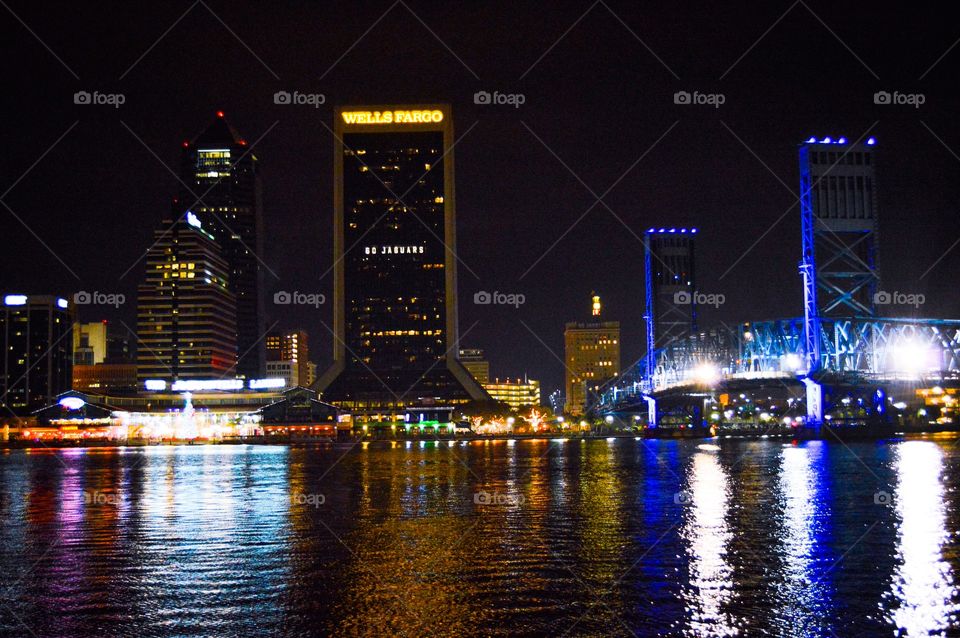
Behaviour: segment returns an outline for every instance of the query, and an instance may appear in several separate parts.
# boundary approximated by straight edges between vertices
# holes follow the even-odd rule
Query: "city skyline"
[[[240,98],[225,77],[210,78],[207,90],[146,110],[144,98],[176,82],[149,54],[120,80],[98,79],[74,68],[80,83],[53,58],[38,54],[29,64],[66,98],[49,106],[63,123],[62,130],[23,112],[31,144],[17,144],[9,157],[8,229],[14,247],[2,256],[7,288],[37,293],[92,289],[126,294],[128,306],[79,309],[82,320],[105,318],[130,325],[138,261],[151,241],[150,230],[178,184],[165,165],[177,167],[176,146],[202,128],[216,110],[223,109],[264,156],[266,299],[279,290],[317,292],[332,298],[332,276],[316,279],[332,263],[331,130],[333,104],[417,100],[452,102],[457,133],[460,246],[460,299],[469,301],[478,290],[524,294],[525,304],[518,309],[460,303],[460,328],[478,323],[460,346],[484,348],[496,375],[538,377],[547,390],[561,386],[562,323],[578,320],[583,297],[595,289],[604,295],[607,316],[622,321],[625,366],[644,354],[642,262],[642,233],[649,226],[697,226],[701,287],[725,294],[726,306],[703,309],[702,326],[754,316],[791,316],[801,309],[799,210],[793,209],[799,177],[795,149],[811,135],[857,138],[868,130],[877,140],[882,254],[897,254],[899,266],[881,273],[892,289],[925,294],[924,316],[957,316],[959,308],[944,276],[959,264],[952,216],[958,196],[952,147],[960,136],[945,113],[954,98],[943,82],[957,62],[951,54],[937,60],[951,41],[938,31],[921,41],[895,31],[903,47],[875,52],[866,44],[892,35],[892,25],[875,19],[866,28],[840,8],[826,21],[857,55],[852,55],[810,12],[797,5],[751,52],[752,39],[708,37],[696,21],[691,32],[718,47],[715,79],[696,80],[702,64],[655,33],[672,18],[663,12],[639,22],[615,5],[596,5],[541,61],[536,58],[587,9],[551,17],[549,39],[501,71],[490,63],[490,50],[464,38],[463,18],[424,10],[425,21],[456,53],[452,53],[399,4],[347,55],[316,49],[316,68],[282,61],[269,37],[257,37],[251,54],[207,13],[192,13],[158,45],[166,57],[174,43],[200,31],[222,46],[217,51],[261,91],[259,99]],[[448,81],[443,92],[413,71],[400,80],[352,82],[389,44],[399,27],[419,30],[428,58],[398,58],[411,72],[426,63]],[[267,311],[284,328],[304,327],[315,336],[314,353],[330,352],[331,306]],[[778,74],[767,74],[766,53],[789,50],[803,42],[817,43],[804,63],[788,61]],[[120,107],[73,103],[73,93],[114,86],[127,98]],[[77,170],[61,174],[62,188],[47,188],[39,176],[72,152],[86,158]],[[897,92],[922,92],[923,106],[875,103],[875,92]],[[744,15],[736,33],[760,35],[778,15]],[[723,105],[675,103],[676,92],[697,93],[723,93]],[[524,94],[524,104],[475,104],[474,93]],[[578,99],[556,95],[544,82],[562,69]],[[616,80],[622,72],[639,73],[646,83],[642,95]],[[586,55],[584,45],[597,33],[605,33],[604,46]],[[232,16],[240,31],[255,14],[247,7]],[[122,174],[104,172],[108,158],[124,157]],[[122,228],[104,223],[116,209],[125,211]],[[323,94],[324,104],[297,103],[295,96]],[[13,35],[23,47],[41,47],[26,32]],[[43,261],[44,269],[17,268],[27,258]],[[499,27],[487,35],[495,41],[513,40]],[[634,31],[658,53],[651,56],[630,32]],[[520,7],[517,22],[526,26],[529,10]],[[593,197],[616,183],[602,204]],[[25,97],[37,92],[16,77]],[[42,243],[13,217],[14,213],[42,239]],[[130,65],[143,51],[131,51]]]

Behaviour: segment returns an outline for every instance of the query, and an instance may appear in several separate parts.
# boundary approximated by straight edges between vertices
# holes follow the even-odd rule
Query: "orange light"
[[[218,110],[216,113],[216,114],[218,118],[222,118],[224,117],[224,113],[222,110]]]

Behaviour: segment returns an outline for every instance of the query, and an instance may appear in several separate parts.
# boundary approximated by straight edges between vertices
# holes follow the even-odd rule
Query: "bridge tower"
[[[875,315],[874,297],[879,287],[878,258],[878,239],[874,152],[876,141],[872,136],[864,142],[850,142],[845,138],[811,137],[799,147],[802,251],[800,267],[804,291],[804,336],[807,373],[806,379],[808,420],[819,426],[822,418],[822,387],[810,376],[821,368],[821,319],[839,317],[871,317]]]
[[[645,286],[646,368],[644,381],[649,381],[656,367],[656,351],[668,344],[686,338],[695,332],[697,319],[694,255],[696,228],[675,228],[649,228],[644,236],[645,258]]]

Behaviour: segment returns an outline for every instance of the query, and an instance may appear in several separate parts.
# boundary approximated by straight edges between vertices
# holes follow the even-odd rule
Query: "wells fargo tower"
[[[389,414],[411,405],[435,404],[452,405],[489,397],[458,361],[456,246],[452,115],[448,105],[383,105],[336,108],[334,130],[334,364],[316,383],[325,400],[351,409],[356,414]]]

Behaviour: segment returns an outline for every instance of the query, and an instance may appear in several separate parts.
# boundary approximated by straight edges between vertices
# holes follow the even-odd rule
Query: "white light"
[[[199,228],[202,228],[202,225],[200,221],[194,213],[189,210],[186,215],[186,219],[189,225]]]
[[[78,397],[72,396],[60,399],[59,405],[69,410],[77,410],[82,408],[85,404],[83,400]]]
[[[918,376],[922,373],[936,368],[936,354],[930,348],[915,342],[906,341],[893,348],[892,353],[893,370],[897,372],[903,372],[913,376]]]
[[[250,389],[258,389],[281,388],[286,386],[286,380],[283,378],[265,378],[263,379],[251,379],[249,382]]]
[[[784,356],[782,362],[784,368],[789,371],[799,371],[803,365],[803,359],[798,354],[792,353]]]
[[[145,386],[146,390],[151,391],[162,391],[166,389],[167,385],[166,381],[162,380],[154,379],[149,379],[145,381]]]
[[[10,306],[14,306],[25,305],[27,301],[27,295],[6,295],[4,298],[4,304]]]
[[[176,380],[171,387],[174,392],[187,391],[228,390],[239,390],[243,388],[243,379],[214,379],[212,380]]]
[[[719,381],[720,376],[720,372],[716,365],[709,363],[704,363],[699,365],[692,371],[692,375],[695,381],[704,385],[712,385]]]
[[[69,304],[67,300],[62,298],[58,298],[57,301],[57,306],[63,309],[67,309]]]
[[[611,415],[609,415],[605,417],[605,420],[607,424],[612,424],[614,420],[614,417]]]

